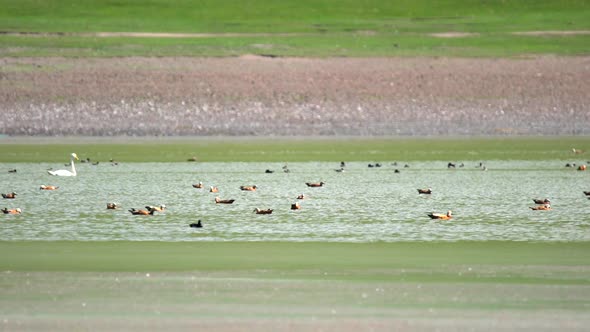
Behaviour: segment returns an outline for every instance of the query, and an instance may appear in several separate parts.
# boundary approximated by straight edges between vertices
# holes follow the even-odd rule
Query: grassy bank
[[[228,1],[152,1],[148,2],[128,1],[124,2],[84,1],[73,3],[65,1],[5,1],[0,1],[0,32],[28,32],[24,34],[0,36],[0,56],[77,56],[90,57],[113,56],[234,56],[244,54],[255,54],[279,56],[474,56],[511,56],[525,54],[555,54],[570,55],[589,54],[589,35],[564,35],[548,34],[523,36],[512,33],[526,31],[590,31],[590,5],[584,1],[522,1],[475,3],[471,1],[458,0],[433,3],[426,0],[393,2],[377,0],[371,1],[285,1],[277,2],[257,0],[244,3]],[[118,32],[199,33],[199,36],[176,38],[152,37],[99,37],[94,32]],[[444,38],[433,37],[432,34],[449,32],[468,33],[472,35]]]
[[[91,272],[170,272],[191,271],[224,273],[236,275],[258,273],[263,270],[266,277],[281,277],[286,275],[297,278],[375,281],[384,280],[435,282],[482,282],[590,284],[587,272],[590,267],[590,258],[586,254],[590,248],[590,243],[461,242],[455,243],[434,242],[404,243],[293,243],[271,242],[201,242],[179,243],[154,242],[64,242],[25,241],[21,242],[0,242],[0,250],[8,254],[0,256],[0,266],[2,270],[18,271]]]
[[[72,152],[76,152],[82,159],[88,157],[96,161],[107,161],[112,158],[118,161],[133,162],[183,162],[192,157],[196,157],[198,161],[257,161],[280,162],[311,161],[393,161],[397,160],[418,161],[441,160],[445,161],[494,160],[580,160],[584,161],[588,158],[585,154],[574,155],[572,148],[588,151],[590,147],[590,137],[559,137],[519,138],[426,138],[422,139],[408,138],[275,138],[175,138],[163,139],[145,138],[115,139],[37,138],[21,139],[5,138],[0,141],[0,162],[60,162]]]

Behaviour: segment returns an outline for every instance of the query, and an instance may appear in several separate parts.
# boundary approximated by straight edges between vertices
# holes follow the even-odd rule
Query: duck
[[[5,208],[1,211],[5,214],[21,214],[22,210],[20,208],[10,209]]]
[[[303,194],[301,194],[297,196],[296,199],[301,200],[305,199],[305,195]]]
[[[432,219],[447,220],[452,219],[452,212],[450,209],[446,214],[434,213],[429,213],[428,216]]]
[[[301,209],[301,205],[297,202],[292,204],[291,205],[291,210],[296,210]]]
[[[17,173],[17,169],[10,169],[9,168],[8,173]]]
[[[315,183],[306,182],[306,185],[309,187],[322,187],[325,183],[322,181],[323,182]]]
[[[212,193],[217,193],[219,190],[217,187],[213,186],[211,186],[209,191]]]
[[[200,182],[196,184],[191,185],[193,186],[193,188],[202,189],[204,187],[202,182]]]
[[[338,169],[335,169],[336,172],[341,173],[345,171],[346,170],[342,167]]]
[[[164,212],[166,210],[166,206],[163,204],[159,206],[145,206],[146,209],[151,210],[158,212]]]
[[[240,186],[240,189],[243,191],[256,191],[257,187],[258,186],[254,185],[252,186]]]
[[[133,208],[127,211],[129,211],[133,215],[154,215],[155,210],[146,210],[140,209],[138,210],[134,208]]]
[[[456,164],[451,162],[448,162],[447,167],[448,168],[456,168]]]
[[[55,190],[59,189],[59,186],[55,186],[49,185],[50,186],[42,185],[40,186],[40,190]]]
[[[118,209],[119,207],[120,206],[116,203],[107,203],[106,206],[107,209]]]
[[[533,199],[534,203],[537,204],[549,204],[551,203],[549,199],[547,198],[543,199]]]
[[[552,209],[550,205],[551,204],[545,204],[543,205],[536,206],[534,207],[530,207],[531,210],[550,210]]]
[[[196,222],[198,223],[193,223],[189,224],[189,227],[194,228],[202,228],[203,226],[201,221],[200,219]]]
[[[3,198],[8,199],[15,199],[17,194],[14,192],[10,192],[12,193],[2,194],[2,196]]]
[[[586,196],[590,196],[590,191],[585,191],[583,192]]]
[[[231,204],[236,200],[232,199],[228,199],[222,200],[218,197],[215,198],[215,203],[218,204]]]
[[[580,165],[577,169],[579,171],[585,171],[587,168],[587,166],[583,164],[584,165]]]
[[[417,189],[418,193],[421,194],[432,194],[432,189],[430,188],[426,188],[424,189]]]
[[[257,214],[272,214],[273,210],[271,209],[266,209],[264,210],[262,209],[257,208],[253,211]]]

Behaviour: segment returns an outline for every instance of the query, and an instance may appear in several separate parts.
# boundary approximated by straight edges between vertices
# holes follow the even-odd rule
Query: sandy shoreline
[[[100,58],[78,59],[52,58],[0,58],[0,111],[4,117],[0,127],[0,134],[26,136],[372,136],[590,135],[590,57],[563,57],[547,56],[518,59],[400,58],[340,58],[318,59],[244,56],[237,58]]]

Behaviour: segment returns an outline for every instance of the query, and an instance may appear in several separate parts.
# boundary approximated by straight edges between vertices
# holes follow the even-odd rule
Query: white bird
[[[64,170],[48,171],[49,174],[56,176],[76,176],[77,174],[74,164],[74,159],[79,161],[79,159],[76,153],[72,153],[70,156],[70,160],[71,170]]]

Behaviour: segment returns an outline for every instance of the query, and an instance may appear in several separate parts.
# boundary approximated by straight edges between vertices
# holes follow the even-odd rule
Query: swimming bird
[[[49,185],[50,186],[42,185],[40,186],[40,190],[55,190],[59,189],[59,186],[55,186]]]
[[[580,165],[577,169],[579,171],[585,171],[587,168],[587,166],[583,164],[584,165]]]
[[[303,194],[301,194],[297,196],[297,200],[298,199],[300,200],[305,199],[305,195]]]
[[[432,194],[432,189],[430,188],[426,188],[424,189],[417,189],[418,193],[421,194]]]
[[[549,199],[547,198],[543,199],[533,199],[534,203],[537,204],[549,204],[551,203]]]
[[[213,186],[211,186],[209,191],[212,193],[217,193],[219,190],[217,187]]]
[[[222,200],[218,197],[215,198],[215,203],[218,204],[231,204],[236,200],[232,199],[228,199]]]
[[[8,173],[17,173],[17,169],[10,169],[9,168]]]
[[[306,185],[309,187],[322,187],[325,183],[322,181],[323,182],[315,183],[306,182]]]
[[[133,208],[127,211],[129,211],[133,215],[154,215],[155,210],[144,210],[140,209],[138,210],[134,208]]]
[[[338,169],[335,169],[335,171],[341,173],[345,171],[346,170],[342,167]]]
[[[74,164],[74,160],[79,160],[79,159],[76,153],[72,153],[70,156],[70,160],[71,170],[64,170],[48,171],[49,174],[56,176],[77,176],[77,173]]]
[[[2,196],[3,198],[8,199],[15,199],[17,194],[14,192],[10,192],[12,193],[2,194]]]
[[[274,171],[270,169],[266,169],[265,172],[266,174],[270,174],[274,173]]]
[[[291,210],[296,210],[301,209],[301,205],[297,202],[292,204],[291,205]]]
[[[530,207],[531,210],[551,210],[551,208],[550,204],[546,204],[537,206],[533,207]]]
[[[200,219],[199,219],[197,223],[191,223],[189,226],[193,228],[202,228],[203,226]]]
[[[590,191],[585,191],[583,192],[586,196],[590,196]]]
[[[108,203],[106,205],[108,210],[109,209],[118,209],[119,207],[120,206],[116,203]]]
[[[200,182],[196,184],[191,185],[194,186],[192,187],[199,189],[203,188],[203,184],[204,183]]]
[[[163,204],[159,206],[145,206],[145,208],[149,210],[153,210],[157,212],[164,212],[164,211],[166,208],[167,207]]]
[[[9,209],[5,208],[1,210],[4,214],[21,214],[21,212],[22,212],[20,208],[13,209]]]
[[[429,213],[428,216],[432,219],[447,220],[452,219],[452,212],[450,209],[446,214],[434,213]]]
[[[265,210],[257,208],[253,211],[257,214],[272,214],[273,210],[271,209],[267,209]]]
[[[448,162],[447,167],[448,168],[456,168],[456,165],[454,163],[450,162]]]
[[[243,191],[256,191],[257,187],[258,186],[254,185],[252,186],[240,186],[240,189]]]

